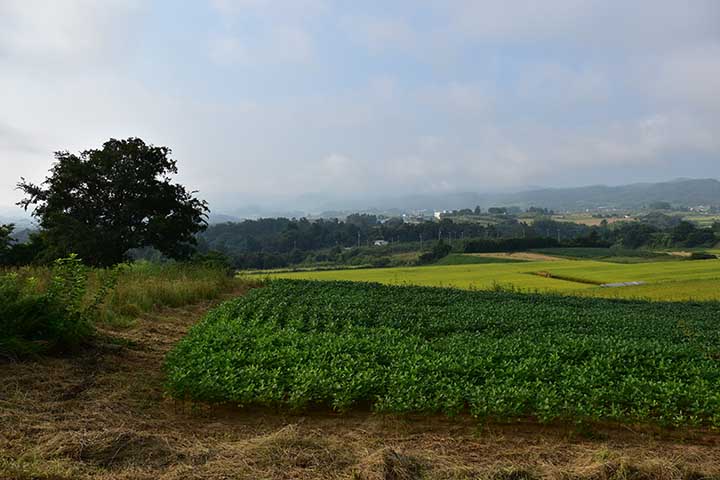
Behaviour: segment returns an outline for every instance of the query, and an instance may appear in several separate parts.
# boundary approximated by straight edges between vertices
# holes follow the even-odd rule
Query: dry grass
[[[163,396],[162,356],[211,305],[207,303],[143,315],[132,329],[103,330],[104,338],[94,348],[75,358],[48,358],[32,363],[0,364],[0,479],[31,479],[60,480],[82,478],[113,479],[354,479],[358,480],[465,479],[594,479],[601,480],[646,479],[685,480],[720,477],[720,436],[714,433],[670,432],[608,428],[584,429],[530,424],[480,425],[470,419],[380,416],[361,412],[343,415],[318,412],[301,415],[173,403]]]
[[[499,252],[495,253],[480,253],[468,254],[473,256],[493,258],[521,260],[528,261],[561,261],[566,259],[558,257],[539,253],[529,252]]]

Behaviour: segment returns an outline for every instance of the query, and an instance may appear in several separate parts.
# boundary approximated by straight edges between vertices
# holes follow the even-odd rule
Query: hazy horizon
[[[176,179],[199,193],[220,214],[247,203],[264,208],[304,209],[297,200],[363,202],[368,209],[378,199],[424,194],[516,192],[536,188],[667,181],[678,177],[720,178],[720,3],[711,0],[607,2],[597,0],[429,1],[364,2],[308,0],[278,3],[267,0],[199,0],[180,7],[172,1],[6,0],[0,3],[0,168],[0,214],[21,198],[14,187],[21,176],[38,183],[46,176],[56,150],[76,151],[99,147],[109,138],[140,137],[149,143],[171,147],[181,173]]]
[[[706,202],[675,202],[686,207],[709,203],[713,205],[720,201],[720,178],[690,178],[680,177],[656,182],[636,182],[628,184],[623,183],[615,185],[605,184],[584,185],[571,187],[531,186],[515,189],[479,191],[462,191],[425,194],[421,193],[369,198],[364,196],[331,196],[308,193],[293,197],[279,197],[263,201],[255,199],[223,205],[209,204],[210,211],[209,215],[210,223],[214,223],[252,218],[322,216],[335,212],[341,213],[371,212],[382,213],[401,212],[408,213],[420,210],[435,210],[471,208],[479,206],[484,209],[495,206],[546,207],[562,210],[582,210],[589,207],[573,205],[577,198],[584,197],[573,191],[585,192],[596,188],[623,189],[626,196],[628,190],[633,190],[635,197],[643,195],[644,188],[637,189],[631,188],[641,186],[660,187],[682,182],[681,195],[692,195],[692,191],[698,187],[698,182],[706,186],[708,181],[712,182],[713,193],[702,193],[696,192]],[[0,204],[0,222],[17,220],[19,227],[23,228],[36,221],[20,207]],[[555,192],[565,200],[560,201],[555,197],[546,198],[549,192]],[[639,202],[667,201],[667,198],[655,198]],[[612,197],[613,193],[604,193],[605,197]],[[695,182],[691,187],[685,182]]]

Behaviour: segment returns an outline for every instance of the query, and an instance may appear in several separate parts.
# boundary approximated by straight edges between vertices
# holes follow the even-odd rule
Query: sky
[[[53,151],[98,148],[109,138],[141,137],[148,143],[170,147],[181,171],[177,179],[196,191],[216,210],[231,211],[243,204],[301,206],[305,199],[368,199],[416,194],[511,191],[536,186],[569,186],[667,180],[678,177],[720,177],[720,1],[714,0],[91,0],[0,0],[0,206],[12,205],[21,195],[14,187],[20,177],[41,182],[53,161]]]

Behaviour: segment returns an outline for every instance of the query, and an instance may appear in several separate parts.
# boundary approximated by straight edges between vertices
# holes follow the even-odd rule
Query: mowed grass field
[[[619,298],[640,298],[656,300],[720,300],[720,260],[660,262],[633,264],[623,264],[584,260],[560,260],[514,263],[468,264],[460,265],[438,265],[419,267],[346,270],[306,272],[293,272],[267,275],[273,278],[375,282],[393,285],[414,285],[486,290],[501,287],[511,287],[524,291],[553,292]],[[641,286],[604,288],[600,284],[637,281],[647,283]]]

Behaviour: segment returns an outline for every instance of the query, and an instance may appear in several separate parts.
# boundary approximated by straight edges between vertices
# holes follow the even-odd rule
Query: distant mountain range
[[[17,230],[27,228],[31,228],[33,225],[32,218],[19,207],[11,208],[13,207],[4,207],[0,206],[0,224],[14,224]]]
[[[399,198],[387,201],[385,208],[399,208],[404,210],[421,209],[441,210],[446,209],[472,208],[477,205],[486,208],[493,206],[516,206],[526,208],[532,206],[542,207],[551,209],[576,211],[588,209],[607,208],[641,208],[655,202],[668,202],[673,205],[682,206],[692,206],[707,205],[720,206],[720,181],[713,179],[678,179],[673,181],[658,183],[641,183],[619,186],[607,186],[601,185],[570,188],[545,188],[513,193],[498,194],[458,193],[442,195],[418,195]]]
[[[210,216],[210,223],[237,221],[247,218],[274,217],[343,217],[349,213],[360,212],[394,216],[406,212],[422,210],[433,211],[480,207],[484,209],[495,206],[503,207],[514,206],[525,208],[533,206],[562,211],[583,211],[587,209],[636,209],[646,207],[655,202],[668,202],[674,206],[690,207],[703,205],[720,206],[720,181],[713,179],[678,179],[667,182],[653,183],[640,183],[618,186],[599,185],[568,188],[535,188],[514,193],[485,193],[459,192],[443,194],[420,194],[408,196],[378,196],[371,199],[366,198],[330,197],[310,193],[294,199],[285,198],[284,202],[276,202],[273,208],[249,204],[230,213],[213,212]],[[283,209],[282,203],[293,208]]]
[[[209,223],[219,223],[259,217],[298,217],[307,216],[340,217],[353,212],[381,213],[393,215],[416,210],[433,211],[480,207],[484,209],[494,206],[540,207],[561,211],[578,211],[602,208],[632,209],[641,208],[655,202],[668,202],[675,206],[720,206],[720,181],[713,179],[678,179],[669,182],[653,183],[640,183],[618,186],[599,185],[570,188],[541,188],[512,193],[485,194],[468,192],[460,193],[416,195],[397,197],[376,197],[371,200],[360,198],[349,199],[341,198],[332,199],[318,195],[306,195],[294,201],[286,199],[287,209],[276,207],[270,208],[253,205],[248,205],[241,209],[234,209],[230,212],[213,211],[210,216]],[[29,216],[24,216],[20,209],[0,209],[0,223],[15,223],[18,229],[30,228],[32,224]]]

